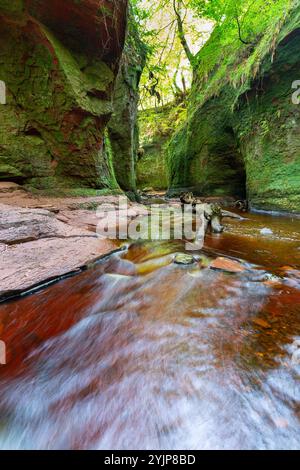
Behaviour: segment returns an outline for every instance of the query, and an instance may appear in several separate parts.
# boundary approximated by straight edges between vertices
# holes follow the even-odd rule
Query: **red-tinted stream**
[[[130,249],[101,261],[90,270],[21,299],[0,304],[0,339],[6,341],[8,365],[0,367],[0,449],[293,449],[300,448],[300,353],[297,342],[300,338],[300,219],[251,215],[248,221],[228,221],[225,234],[207,236],[205,253],[209,258],[225,255],[248,261],[250,269],[240,274],[231,274],[206,268],[207,260],[190,266],[181,266],[173,263],[174,252],[184,252],[184,244],[180,242],[148,242],[134,244]],[[281,277],[276,282],[271,273]]]

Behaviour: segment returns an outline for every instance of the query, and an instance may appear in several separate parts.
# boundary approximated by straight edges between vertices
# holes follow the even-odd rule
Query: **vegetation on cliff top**
[[[274,50],[282,32],[283,26],[291,18],[291,14],[299,4],[299,0],[215,0],[211,1],[203,0],[160,0],[155,3],[151,0],[132,0],[135,16],[140,28],[140,33],[148,46],[148,62],[142,78],[141,93],[143,104],[146,108],[172,101],[178,93],[186,93],[190,87],[193,76],[197,78],[194,82],[202,90],[193,97],[199,104],[218,93],[224,84],[229,81],[237,90],[237,95],[243,92],[258,72],[261,63],[266,55]]]
[[[213,11],[217,24],[209,40],[197,56],[197,79],[194,84],[197,91],[193,96],[193,100],[199,105],[211,97],[218,94],[226,83],[230,83],[236,90],[236,98],[248,89],[252,80],[258,75],[261,64],[266,55],[274,52],[279,41],[293,29],[293,25],[299,18],[299,12],[294,12],[300,2],[292,0],[278,0],[274,1],[256,0],[241,0],[232,2],[219,2],[225,4],[223,9]],[[197,5],[197,0],[192,2]],[[218,2],[209,2],[215,4]]]
[[[270,210],[300,211],[299,146],[298,126],[299,118],[299,108],[292,105],[292,82],[298,79],[299,61],[298,57],[300,14],[299,2],[278,0],[270,2],[256,1],[244,1],[234,4],[230,2],[220,2],[226,4],[226,10],[214,10],[216,25],[209,40],[197,55],[194,65],[194,79],[192,89],[189,95],[187,119],[174,135],[168,150],[168,165],[172,189],[192,188],[200,194],[230,195],[245,195],[252,207]],[[209,2],[216,6],[218,2]]]

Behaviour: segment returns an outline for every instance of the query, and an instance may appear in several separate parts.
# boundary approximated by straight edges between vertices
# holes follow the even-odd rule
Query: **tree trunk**
[[[180,12],[181,0],[177,0],[173,0],[173,6],[177,21],[178,29],[178,35],[183,48],[190,63],[192,67],[193,69],[194,67],[194,56],[190,49],[185,36],[184,30],[183,23]],[[177,1],[177,5],[176,6],[176,1]]]

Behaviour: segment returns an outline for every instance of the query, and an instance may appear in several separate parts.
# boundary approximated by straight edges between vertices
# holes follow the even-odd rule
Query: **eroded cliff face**
[[[139,112],[140,145],[142,151],[139,156],[137,164],[137,184],[139,189],[150,188],[157,190],[168,190],[167,166],[166,161],[167,147],[171,137],[186,117],[186,108],[184,103],[173,102],[169,104],[157,108],[147,109]]]
[[[139,146],[139,132],[137,119],[138,115],[139,91],[139,83],[145,65],[147,52],[145,44],[141,40],[131,14],[130,16],[129,25],[124,49],[116,82],[113,98],[113,113],[108,125],[108,142],[116,178],[121,189],[133,196],[136,192],[136,174],[137,154]]]
[[[300,39],[300,11],[298,6],[257,38],[256,44],[240,47],[231,67],[220,71],[221,64],[213,70],[208,78],[199,72],[194,83],[190,101],[188,119],[174,136],[169,148],[168,166],[171,183],[171,192],[178,192],[184,188],[189,188],[201,195],[228,195],[238,197],[247,197],[252,208],[296,212],[300,212],[300,105],[293,104],[292,95],[295,91],[292,87],[293,82],[299,79],[300,61],[299,57]],[[209,47],[213,46],[217,39],[217,34],[200,53],[200,59],[207,60]]]
[[[104,147],[104,131],[112,113],[112,98],[125,38],[127,14],[127,0],[54,0],[50,2],[43,0],[0,0],[0,79],[7,84],[7,104],[0,106],[0,179],[19,182],[28,186],[42,189],[62,187],[79,188],[118,188],[111,162]]]
[[[235,115],[234,126],[234,132],[238,141],[247,176],[247,190],[252,207],[269,210],[279,210],[300,212],[300,104],[293,103],[292,94],[296,91],[291,87],[295,81],[299,80],[300,64],[299,52],[300,48],[300,29],[296,29],[282,39],[277,48],[272,62],[268,60],[264,61],[261,73],[261,79],[254,82],[251,90],[239,98],[239,109]]]

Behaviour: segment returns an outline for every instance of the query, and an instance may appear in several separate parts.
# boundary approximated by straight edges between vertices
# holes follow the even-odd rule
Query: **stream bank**
[[[0,241],[1,263],[0,286],[0,299],[11,297],[69,274],[79,272],[100,258],[118,249],[120,243],[116,241],[97,237],[96,230],[99,219],[96,215],[96,208],[100,206],[117,210],[119,200],[118,196],[107,196],[66,198],[39,196],[30,193],[14,183],[0,183]],[[133,207],[132,203],[128,200],[128,206]]]
[[[0,247],[1,255],[0,300],[7,299],[67,276],[78,273],[103,257],[123,247],[125,241],[99,236],[96,232],[100,220],[96,210],[100,208],[108,214],[110,230],[127,229],[128,225],[140,215],[147,217],[151,204],[160,209],[168,210],[172,207],[178,210],[180,206],[178,199],[164,199],[164,193],[141,193],[141,204],[133,203],[127,199],[128,211],[119,206],[119,196],[109,196],[66,198],[57,198],[33,195],[14,183],[0,183]],[[211,247],[214,255],[248,259],[255,263],[261,259],[256,253],[252,222],[254,219],[258,225],[257,234],[261,246],[270,242],[267,237],[274,237],[274,247],[270,265],[274,266],[274,257],[279,259],[286,249],[291,254],[291,260],[288,264],[298,266],[300,253],[297,247],[298,235],[300,231],[299,218],[295,215],[291,219],[250,214],[243,220],[236,220],[235,224],[225,217],[225,231],[222,237],[206,233],[206,245]],[[224,207],[232,205],[232,198],[207,198],[211,202],[221,201]],[[283,235],[287,224],[295,230],[287,237]],[[266,225],[271,220],[276,232],[264,226],[264,219]],[[222,267],[225,261],[216,261]],[[284,265],[285,256],[283,255],[281,264]],[[234,226],[234,238],[232,232]]]
[[[200,258],[192,265],[179,265],[172,262],[177,253],[186,253],[182,241],[135,242],[125,251],[114,254],[92,266],[86,271],[26,297],[0,304],[0,337],[7,343],[7,365],[0,368],[0,448],[5,449],[146,449],[298,449],[300,444],[299,410],[299,370],[298,354],[300,303],[299,219],[247,214],[248,221],[227,220],[225,234],[208,236]],[[225,257],[248,267],[241,272],[232,273],[209,267],[212,260]]]

